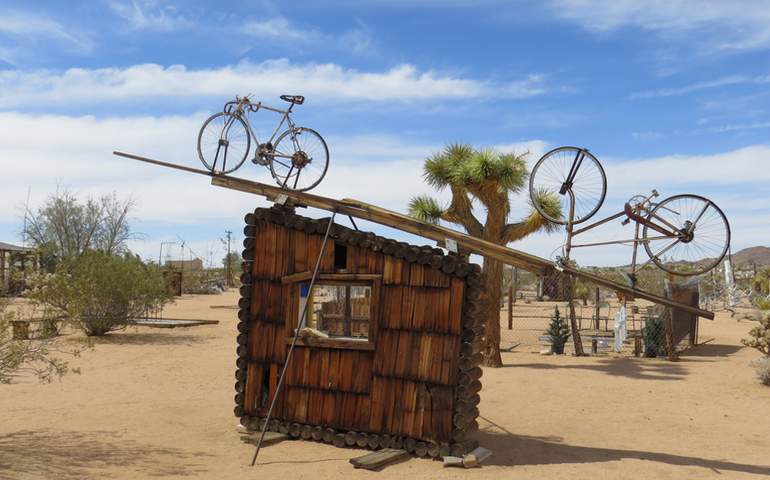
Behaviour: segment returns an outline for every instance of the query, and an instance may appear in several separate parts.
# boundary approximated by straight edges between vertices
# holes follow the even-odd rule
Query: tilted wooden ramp
[[[152,164],[207,176],[211,178],[212,185],[262,196],[272,201],[281,201],[290,200],[294,204],[317,208],[366,220],[441,242],[450,239],[456,241],[459,246],[473,253],[497,259],[506,264],[518,267],[541,274],[547,274],[555,268],[554,263],[546,259],[504,246],[493,243],[438,225],[425,222],[412,217],[352,199],[339,200],[304,192],[299,192],[257,182],[226,175],[216,175],[206,170],[183,166],[122,152],[115,151],[115,155]],[[633,297],[641,298],[658,304],[679,309],[710,320],[714,318],[714,313],[641,290],[571,267],[560,267],[565,272],[587,281]]]

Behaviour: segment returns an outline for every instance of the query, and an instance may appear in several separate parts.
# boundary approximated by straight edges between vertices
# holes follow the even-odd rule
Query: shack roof
[[[0,242],[0,251],[13,252],[20,252],[27,253],[32,252],[35,250],[32,248],[19,246],[3,242]]]

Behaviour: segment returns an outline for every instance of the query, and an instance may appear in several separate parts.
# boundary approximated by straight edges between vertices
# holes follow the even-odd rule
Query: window
[[[331,338],[338,337],[352,339],[368,339],[371,326],[373,289],[371,284],[340,282],[319,282],[314,285],[312,292],[309,292],[309,283],[305,282],[299,285],[300,294],[299,299],[299,317],[306,308],[306,325]]]

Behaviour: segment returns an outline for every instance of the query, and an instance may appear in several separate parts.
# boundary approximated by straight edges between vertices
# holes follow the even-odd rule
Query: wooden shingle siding
[[[319,274],[373,275],[370,341],[374,350],[349,349],[343,346],[314,346],[298,344],[286,372],[285,385],[279,395],[270,428],[297,431],[297,424],[304,425],[305,437],[313,426],[318,430],[316,437],[331,441],[341,432],[371,448],[391,446],[415,449],[415,445],[433,445],[432,452],[470,449],[465,433],[473,430],[478,401],[478,375],[476,371],[482,328],[476,325],[479,269],[431,247],[417,247],[335,225],[321,257]],[[298,216],[284,206],[258,210],[246,216],[242,280],[236,380],[236,415],[249,426],[266,415],[286,359],[289,340],[299,317],[299,279],[281,280],[290,275],[312,271],[320,253],[329,219],[313,220]],[[344,245],[346,253],[344,269],[335,270],[335,244]]]

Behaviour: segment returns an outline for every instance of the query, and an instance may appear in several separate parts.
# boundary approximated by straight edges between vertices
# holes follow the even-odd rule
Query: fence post
[[[599,331],[600,327],[600,291],[598,287],[596,287],[595,292],[595,330]]]
[[[516,299],[518,288],[518,271],[517,267],[513,267],[513,276],[512,280],[513,290],[513,301],[514,305],[516,303]]]
[[[513,329],[513,315],[514,291],[514,287],[509,285],[508,294],[508,329],[511,330]]]

